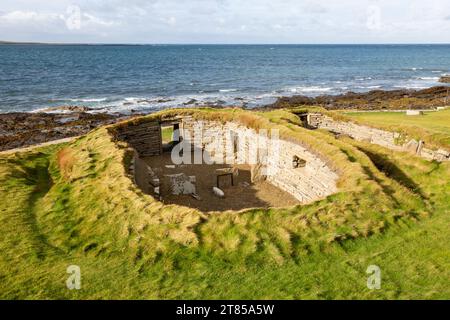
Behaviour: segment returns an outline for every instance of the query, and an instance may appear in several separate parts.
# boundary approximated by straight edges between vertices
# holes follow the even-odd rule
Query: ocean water
[[[251,107],[272,103],[278,96],[336,94],[349,91],[362,92],[376,89],[423,88],[439,85],[438,80],[441,75],[450,73],[450,45],[141,45],[137,46],[113,45],[0,45],[0,112],[34,111],[53,106],[68,105],[78,105],[92,107],[99,111],[118,112],[142,111],[149,112],[165,108],[208,103]]]

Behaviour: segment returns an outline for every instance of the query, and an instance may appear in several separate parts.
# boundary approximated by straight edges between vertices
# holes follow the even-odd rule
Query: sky
[[[80,43],[189,43],[250,44],[265,43],[276,44],[280,43],[299,44],[342,43],[450,43],[450,0],[444,0],[239,0],[46,0],[0,0],[0,40],[17,41]]]

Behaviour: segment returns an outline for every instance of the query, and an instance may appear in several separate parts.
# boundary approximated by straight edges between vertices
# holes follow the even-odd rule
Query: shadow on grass
[[[62,250],[49,243],[45,235],[41,233],[36,216],[36,208],[39,204],[39,202],[49,191],[53,185],[53,181],[48,169],[49,169],[49,158],[44,154],[39,153],[27,158],[26,161],[12,161],[23,170],[13,169],[11,176],[15,179],[24,179],[26,185],[33,187],[33,191],[29,195],[27,208],[24,211],[25,214],[23,218],[30,228],[34,239],[35,246],[34,246],[36,257],[39,259],[45,259],[45,247],[48,247],[58,252]]]
[[[390,178],[396,180],[400,184],[413,192],[417,194],[422,198],[428,200],[428,198],[418,185],[398,166],[392,161],[391,161],[384,156],[360,147],[358,149],[365,153],[371,160],[377,168]]]

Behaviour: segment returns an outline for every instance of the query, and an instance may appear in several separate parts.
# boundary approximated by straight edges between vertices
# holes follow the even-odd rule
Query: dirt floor
[[[265,208],[272,207],[283,207],[296,205],[300,203],[297,199],[280,189],[265,181],[255,183],[251,183],[250,165],[238,165],[232,166],[238,169],[238,175],[234,177],[234,186],[231,185],[231,180],[228,176],[220,178],[220,188],[225,194],[224,198],[217,197],[212,191],[213,186],[217,185],[216,175],[216,169],[227,168],[233,167],[229,165],[208,165],[204,164],[200,165],[181,165],[174,168],[167,168],[166,165],[172,165],[170,153],[165,153],[161,156],[148,157],[144,159],[148,165],[152,168],[161,180],[161,192],[163,199],[162,201],[167,204],[176,204],[196,208],[204,212],[216,211],[237,210],[248,208],[261,207]],[[197,200],[190,195],[171,195],[169,187],[169,179],[163,175],[183,173],[189,176],[196,176],[196,193],[200,196],[201,200]]]

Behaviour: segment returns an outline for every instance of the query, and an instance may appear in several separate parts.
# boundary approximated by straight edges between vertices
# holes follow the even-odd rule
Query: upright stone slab
[[[170,181],[170,190],[173,195],[189,194],[193,194],[196,193],[196,189],[195,185],[190,177],[183,173],[167,175],[165,176],[168,177]]]

